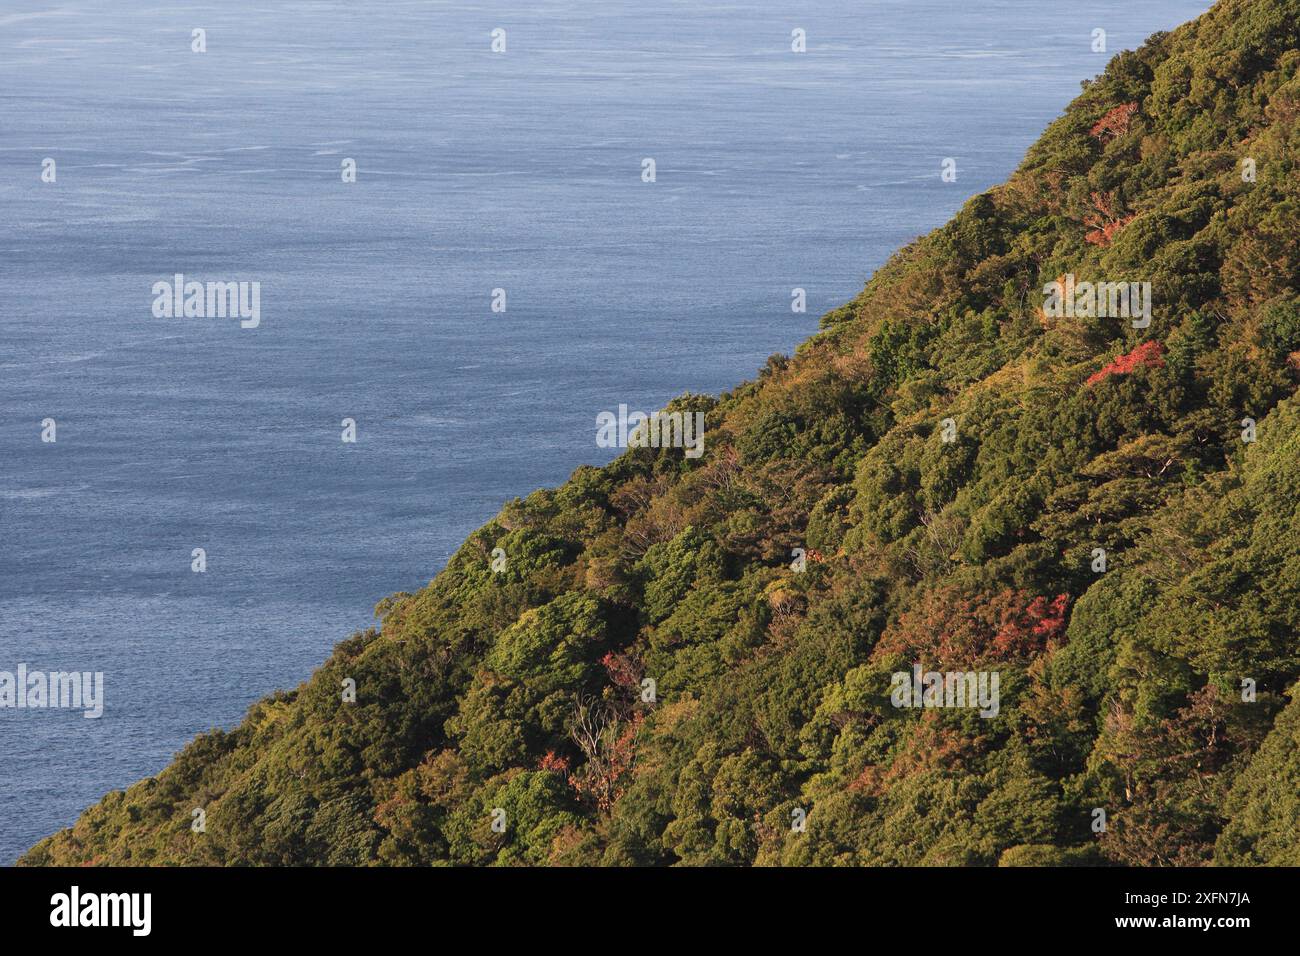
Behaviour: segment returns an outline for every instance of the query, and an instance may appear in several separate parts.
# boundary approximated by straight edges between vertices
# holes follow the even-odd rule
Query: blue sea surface
[[[719,393],[752,376],[772,352],[789,352],[901,245],[947,220],[967,198],[1005,179],[1038,135],[1111,55],[1205,11],[1210,0],[764,2],[760,0],[445,2],[6,0],[0,10],[0,668],[104,672],[106,712],[0,709],[0,863],[8,863],[111,790],[158,772],[196,732],[235,725],[256,698],[299,683],[392,592],[422,587],[464,538],[510,499],[612,457],[595,445],[595,414],[624,404],[649,411],[684,391]],[[152,285],[179,272],[191,279],[260,282],[261,326],[243,330],[236,319],[154,318]],[[791,312],[793,288],[806,289],[808,313]],[[1093,29],[1107,30],[1108,54],[1091,51]],[[191,573],[192,549],[206,549],[207,572]],[[341,442],[342,419],[356,420],[357,443]],[[940,179],[943,158],[957,160],[957,182]],[[807,53],[791,52],[793,29],[806,30]],[[206,53],[191,52],[193,29],[206,30]],[[506,53],[491,52],[493,29],[506,30]],[[56,182],[40,181],[44,158],[56,160]],[[357,182],[341,181],[345,158],[357,161]],[[57,442],[42,442],[42,421],[57,422]],[[506,289],[506,312],[490,309],[495,288]],[[643,159],[655,159],[656,182],[642,182]]]

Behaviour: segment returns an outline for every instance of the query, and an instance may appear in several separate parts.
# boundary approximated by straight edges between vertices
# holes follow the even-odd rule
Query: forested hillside
[[[25,855],[23,864],[522,864],[691,865],[1300,864],[1300,628],[1300,11],[1300,0],[1224,0],[1198,20],[1116,57],[1045,132],[1007,183],[971,199],[952,222],[901,251],[793,357],[773,356],[757,378],[718,398],[684,395],[670,407],[707,412],[704,455],[645,447],[504,507],[424,590],[383,600],[377,628],[346,639],[303,687],[258,702],[239,727],[198,737],[160,775],[113,794]],[[924,669],[998,674],[999,710],[895,707],[890,675]],[[1080,282],[1150,283],[1150,322],[1047,308],[1046,286]]]

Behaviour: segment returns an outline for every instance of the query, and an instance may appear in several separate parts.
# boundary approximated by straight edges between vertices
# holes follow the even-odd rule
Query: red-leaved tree
[[[570,761],[568,757],[557,755],[554,750],[548,750],[539,762],[538,767],[541,770],[556,772],[562,775],[567,775],[570,767]]]
[[[1091,128],[1090,133],[1103,142],[1120,137],[1129,131],[1132,118],[1138,111],[1138,104],[1135,102],[1122,104],[1111,109]]]
[[[1060,642],[1065,629],[1069,597],[1064,594],[1053,597],[1037,596],[1010,588],[990,595],[970,595],[951,587],[927,591],[916,607],[903,613],[883,634],[872,654],[875,661],[900,656],[936,669],[1029,660]]]
[[[1084,237],[1088,243],[1104,247],[1110,244],[1117,232],[1134,219],[1135,215],[1122,216],[1118,214],[1114,192],[1091,192],[1090,197],[1094,210],[1084,216],[1083,224],[1090,230]]]
[[[1126,375],[1140,368],[1155,368],[1164,366],[1164,347],[1160,342],[1152,340],[1141,344],[1128,353],[1119,356],[1087,379],[1085,385],[1091,387],[1113,375]]]

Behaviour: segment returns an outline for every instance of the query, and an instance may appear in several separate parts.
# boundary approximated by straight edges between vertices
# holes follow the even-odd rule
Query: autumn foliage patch
[[[1104,142],[1110,139],[1114,139],[1126,134],[1129,130],[1132,118],[1137,112],[1139,106],[1134,102],[1129,102],[1115,107],[1107,112],[1090,130],[1091,135]]]
[[[1134,219],[1135,215],[1122,216],[1117,212],[1114,194],[1110,192],[1091,192],[1090,199],[1094,209],[1084,217],[1084,225],[1090,230],[1084,238],[1088,243],[1104,247],[1110,244],[1116,233]]]
[[[1065,594],[1049,597],[1008,589],[990,595],[968,596],[949,588],[942,588],[927,595],[916,608],[903,614],[895,625],[886,630],[873,655],[878,660],[898,653],[936,668],[1029,660],[1061,642],[1066,625],[1069,596]]]
[[[1116,358],[1086,380],[1086,386],[1091,387],[1113,375],[1126,375],[1140,368],[1164,367],[1164,348],[1160,342],[1152,340],[1141,344],[1130,352]]]

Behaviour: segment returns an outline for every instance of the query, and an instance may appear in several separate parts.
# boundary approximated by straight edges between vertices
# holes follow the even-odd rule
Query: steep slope
[[[257,703],[238,729],[200,736],[162,773],[106,798],[25,856],[22,863],[750,864],[1297,863],[1300,716],[1286,698],[1300,672],[1300,175],[1300,0],[1224,0],[1200,19],[1115,59],[1045,133],[1007,184],[972,199],[951,223],[900,252],[792,358],[774,356],[756,379],[717,399],[685,395],[670,407],[707,413],[705,455],[691,460],[678,449],[632,449],[606,468],[579,468],[565,485],[515,501],[470,538],[428,588],[381,602],[381,626],[343,642],[307,684]],[[998,710],[893,707],[891,674],[924,669],[998,674]],[[1061,277],[1064,292],[1095,281],[1150,283],[1150,323],[1055,309],[1044,288]]]

